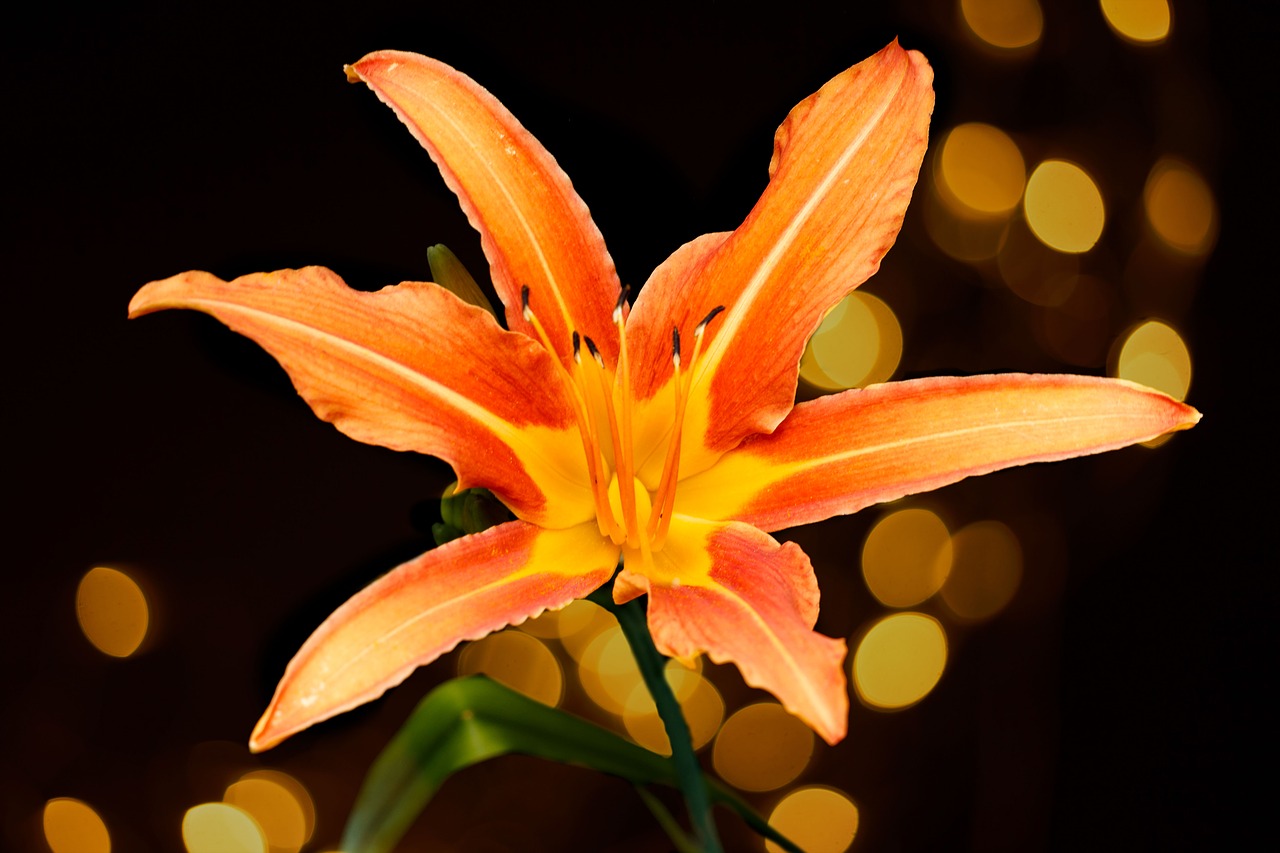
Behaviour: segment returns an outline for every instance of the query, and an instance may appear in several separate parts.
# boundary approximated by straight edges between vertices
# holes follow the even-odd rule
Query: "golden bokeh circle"
[[[769,824],[807,853],[844,853],[854,841],[859,823],[859,814],[856,806],[845,793],[825,786],[810,786],[797,789],[789,793],[774,807],[769,817]],[[765,849],[771,853],[780,853],[784,849],[770,841],[766,841]]]
[[[896,370],[902,355],[903,339],[900,325],[891,308],[875,295],[855,290],[829,312],[811,338],[801,359],[800,374],[806,382],[821,390],[836,391],[888,381]]]
[[[1016,535],[1003,523],[996,521],[979,521],[966,526],[953,535],[954,558],[952,568],[941,590],[941,597],[953,614],[960,618],[974,621],[989,618],[1004,608],[1013,597],[1020,583],[1023,566],[1022,551]]]
[[[116,569],[105,567],[95,567],[85,574],[78,585],[76,597],[76,613],[79,624],[87,639],[100,651],[112,657],[129,657],[138,650],[146,636],[149,620],[149,607],[143,591],[130,576]]]
[[[1154,44],[1166,40],[1172,27],[1172,13],[1168,0],[1100,0],[1100,5],[1104,18],[1113,31],[1126,40],[1138,44]]]
[[[726,720],[715,740],[712,756],[715,770],[727,782],[740,790],[755,791],[774,790],[788,784],[800,775],[808,764],[814,750],[814,734],[805,724],[774,702],[764,702],[747,706],[737,711]]]
[[[941,197],[953,211],[963,214],[970,212],[988,215],[1004,215],[1016,207],[1022,196],[1026,180],[1026,165],[1017,144],[1004,132],[988,124],[975,122],[955,126],[943,137],[935,163],[935,176]]]
[[[975,36],[988,45],[1008,50],[1014,50],[1028,47],[1038,42],[1042,34],[1044,23],[1042,10],[1037,0],[960,0],[959,5],[961,16]]]
[[[1085,170],[1076,164],[1063,160],[1045,160],[1038,165],[1027,180],[1024,196],[1024,213],[1031,231],[1046,245],[1060,252],[1078,254],[1091,250],[1102,234],[1106,217],[1102,195],[1097,185]]]
[[[562,699],[564,687],[564,677],[559,661],[545,644],[529,634],[513,630],[506,630],[488,636],[465,647],[459,656],[458,665],[459,675],[484,674],[512,689],[551,707],[557,706]]]
[[[42,827],[45,840],[52,853],[110,853],[111,841],[105,822],[91,806],[75,798],[61,797],[47,800],[42,812]]]
[[[268,843],[262,830],[252,816],[237,806],[226,803],[204,803],[188,809],[183,818],[181,829],[183,840],[187,853],[268,853]]]
[[[884,604],[891,607],[909,607],[917,605],[937,592],[946,579],[952,565],[952,543],[946,524],[934,513],[925,509],[913,508],[894,511],[880,518],[868,533],[861,554],[862,571],[869,590]]]
[[[937,619],[922,613],[907,612],[888,615],[874,624],[857,644],[852,663],[853,683],[861,700],[870,707],[887,710],[901,709],[917,703],[927,695],[939,681],[946,664],[947,646],[945,631]]]
[[[258,770],[245,774],[225,790],[223,801],[247,812],[260,827],[267,840],[271,853],[296,853],[309,841],[314,829],[314,805],[304,787],[292,777],[278,771]]]
[[[1113,371],[1116,377],[1157,389],[1179,401],[1184,400],[1189,390],[1192,374],[1191,358],[1187,346],[1177,331],[1167,324],[1155,319],[1140,324],[1128,332],[1119,351]]]
[[[1162,158],[1153,168],[1144,187],[1144,209],[1151,228],[1163,243],[1179,253],[1189,255],[1203,255],[1211,248],[1217,236],[1218,220],[1217,206],[1212,192],[1205,180],[1187,164],[1172,158]]]

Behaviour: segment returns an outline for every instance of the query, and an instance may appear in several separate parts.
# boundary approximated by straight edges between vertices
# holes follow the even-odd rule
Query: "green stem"
[[[620,606],[613,602],[611,584],[588,596],[591,601],[606,608],[615,615],[628,642],[646,685],[652,696],[665,728],[672,750],[672,755],[694,833],[704,853],[721,853],[722,849],[711,813],[710,800],[701,767],[694,752],[688,727],[680,707],[665,677],[664,671],[666,659],[657,650],[648,629],[644,605],[637,599]]]

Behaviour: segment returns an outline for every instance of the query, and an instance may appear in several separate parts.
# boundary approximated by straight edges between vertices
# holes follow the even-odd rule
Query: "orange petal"
[[[621,572],[615,586],[624,599],[643,589],[649,593],[648,623],[659,652],[687,661],[705,651],[715,663],[736,662],[746,683],[772,692],[782,703],[832,745],[844,738],[847,728],[848,696],[842,664],[846,651],[845,641],[828,638],[813,631],[818,611],[819,590],[808,558],[795,543],[780,544],[763,532],[746,524],[705,522],[679,517],[674,519],[665,545],[648,568],[627,567]]]
[[[933,378],[891,383],[832,395],[798,405],[773,435],[755,437],[722,458],[715,467],[678,485],[676,511],[701,517],[737,519],[770,531],[858,511],[869,505],[938,488],[964,478],[1031,462],[1057,460],[1115,449],[1195,425],[1200,413],[1156,391],[1122,380],[1077,376],[1009,374],[956,378]]]
[[[250,749],[261,752],[309,726],[371,700],[405,679],[415,668],[427,664],[465,640],[476,639],[586,595],[608,580],[616,565],[618,549],[600,536],[594,522],[559,531],[547,531],[517,520],[449,543],[394,569],[342,605],[312,635],[289,664],[269,707],[251,734]]]
[[[554,159],[496,98],[468,77],[438,61],[411,53],[379,50],[347,68],[350,75],[367,83],[382,101],[391,107],[428,152],[480,235],[496,291],[506,306],[508,328],[534,334],[521,312],[521,286],[530,286],[532,307],[562,358],[570,358],[572,330],[591,337],[612,363],[617,354],[616,331],[610,320],[619,292],[618,278],[603,240],[586,207]]]
[[[135,295],[129,309],[132,317],[167,308],[189,308],[206,312],[260,344],[284,366],[295,386],[319,416],[357,440],[442,457],[454,467],[462,488],[483,486],[494,491],[518,516],[545,526],[568,527],[595,515],[573,411],[562,381],[543,347],[522,335],[501,330],[491,315],[431,283],[407,283],[372,293],[352,290],[327,268],[311,267],[244,276],[227,283],[206,272],[190,272],[147,285]]]
[[[895,42],[874,56],[838,75],[792,111],[777,132],[769,185],[743,224],[714,253],[684,252],[681,270],[671,270],[642,290],[629,321],[637,337],[633,386],[638,400],[658,395],[671,375],[670,338],[673,324],[686,334],[718,304],[727,312],[710,325],[704,357],[694,369],[699,387],[690,402],[681,470],[696,473],[750,434],[772,431],[791,408],[803,346],[828,310],[875,271],[898,233],[924,154],[933,99],[932,72],[921,54],[902,50]],[[703,423],[701,441],[689,441],[691,427]]]

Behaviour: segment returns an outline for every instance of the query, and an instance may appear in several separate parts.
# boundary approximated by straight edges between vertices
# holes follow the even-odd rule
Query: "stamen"
[[[600,450],[591,406],[583,392],[582,383],[575,378],[557,355],[542,325],[538,320],[530,305],[530,288],[525,284],[521,289],[522,313],[524,319],[532,325],[562,376],[569,390],[578,426],[591,483],[598,524],[601,534],[613,538],[617,525],[612,516],[607,497],[608,484],[601,475],[608,469]],[[574,358],[578,361],[578,333],[574,331]]]
[[[582,338],[575,330],[573,337],[574,380],[583,397],[587,420],[587,431],[590,435],[591,454],[596,460],[596,471],[608,473],[609,463],[605,460],[603,449],[600,445],[600,425],[596,417],[597,406],[601,402],[599,392],[600,382],[590,383],[584,374],[587,368],[582,363]],[[609,503],[609,484],[602,475],[593,474],[592,487],[596,503],[596,517],[601,535],[609,537],[615,545],[621,545],[627,538],[626,533],[613,515],[613,509]],[[587,346],[599,362],[599,356],[590,338],[586,338]]]
[[[619,480],[620,494],[628,535],[628,544],[632,547],[641,546],[643,550],[647,548],[647,542],[641,543],[640,526],[636,512],[632,428],[632,394],[623,310],[630,287],[623,286],[613,313],[613,320],[618,330],[619,344],[618,370],[615,376],[614,398],[621,398],[620,435],[622,454],[615,454],[615,469]]]
[[[633,481],[625,478],[621,460],[629,459],[629,451],[625,442],[630,438],[623,435],[608,384],[607,373],[602,356],[592,339],[584,336],[584,341],[596,365],[597,388],[608,418],[614,453],[614,462],[615,474],[619,482],[619,495],[622,512],[621,526],[626,530],[626,541],[632,547],[636,547],[635,501]]]
[[[694,349],[688,365],[687,378],[682,377],[678,330],[673,329],[673,391],[675,395],[675,417],[672,437],[668,447],[668,453],[659,487],[655,495],[654,506],[647,529],[653,539],[654,550],[660,549],[665,541],[673,511],[685,413],[694,378],[694,368],[700,355],[706,328],[711,321],[724,310],[724,306],[716,306],[694,330]]]

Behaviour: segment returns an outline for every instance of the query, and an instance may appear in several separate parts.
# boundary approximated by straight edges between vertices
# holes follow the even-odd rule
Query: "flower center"
[[[522,288],[522,312],[560,368],[570,390],[590,478],[600,533],[620,545],[639,550],[644,564],[664,545],[673,510],[685,410],[693,380],[693,367],[699,356],[706,327],[724,308],[718,305],[695,327],[693,354],[682,372],[681,339],[678,328],[672,328],[674,420],[660,483],[652,494],[635,475],[630,368],[627,352],[624,308],[629,288],[623,288],[612,315],[618,332],[619,352],[616,366],[609,367],[592,339],[573,331],[573,363],[572,370],[554,355],[556,351],[529,304],[529,287]]]

